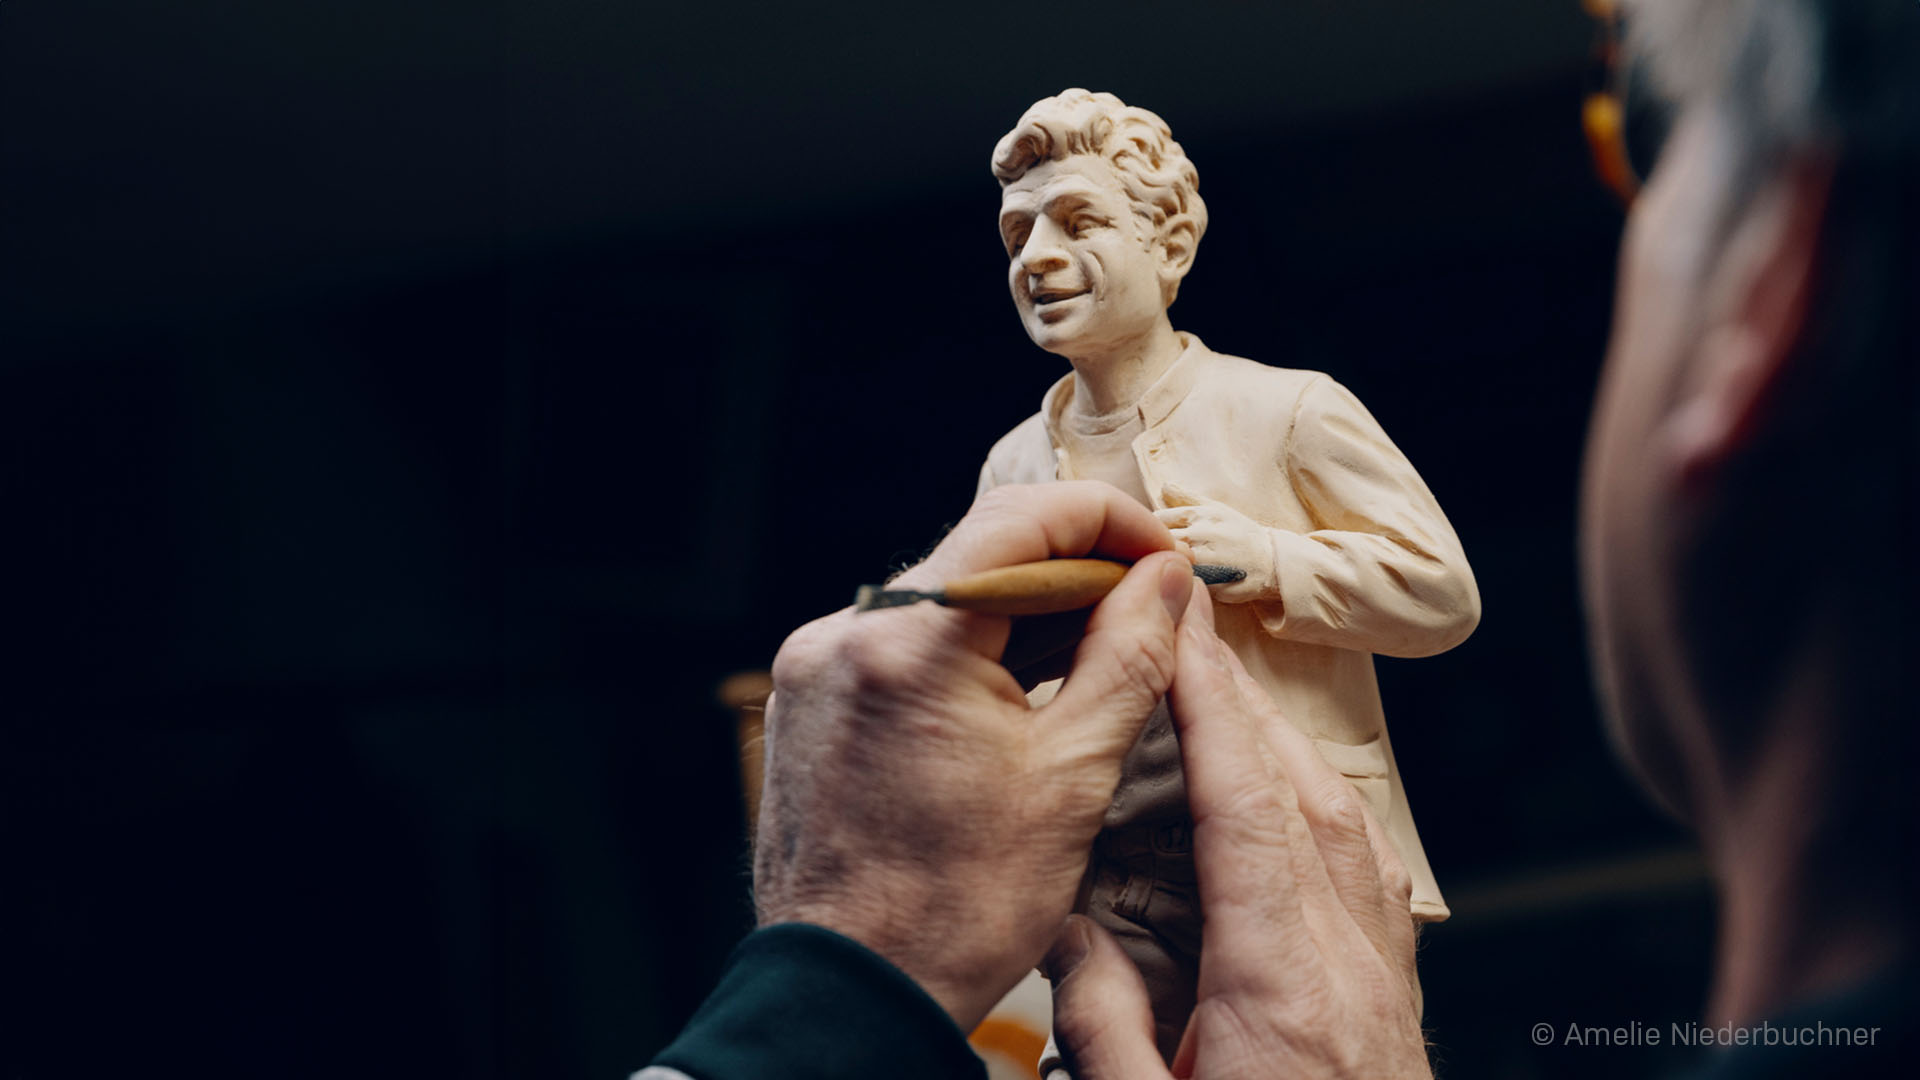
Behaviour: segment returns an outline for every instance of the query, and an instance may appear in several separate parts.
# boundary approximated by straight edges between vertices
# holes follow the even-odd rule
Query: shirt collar
[[[1136,407],[1145,426],[1150,429],[1161,423],[1193,388],[1208,351],[1197,335],[1178,331],[1178,335],[1185,343],[1185,348],[1165,373],[1143,394]],[[1055,445],[1059,445],[1059,424],[1076,388],[1076,374],[1070,371],[1049,389],[1044,397],[1041,410],[1047,430]]]

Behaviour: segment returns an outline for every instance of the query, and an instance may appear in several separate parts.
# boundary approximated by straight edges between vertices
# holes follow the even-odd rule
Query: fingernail
[[[1202,622],[1210,629],[1216,627],[1216,614],[1211,594],[1205,585],[1195,578],[1192,584],[1193,591],[1196,595],[1195,603],[1199,605],[1197,612]]]
[[[1168,559],[1162,564],[1158,585],[1161,600],[1171,618],[1177,623],[1193,598],[1193,576],[1190,563],[1182,559]]]
[[[1056,984],[1065,978],[1083,962],[1091,948],[1091,943],[1084,917],[1069,915],[1042,962],[1042,972],[1049,981]]]

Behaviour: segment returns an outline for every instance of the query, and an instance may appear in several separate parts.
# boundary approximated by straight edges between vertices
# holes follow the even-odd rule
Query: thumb
[[[1071,671],[1052,702],[1042,708],[1051,718],[1043,727],[1054,737],[1080,754],[1111,758],[1116,766],[1168,689],[1175,669],[1175,625],[1194,596],[1194,579],[1188,559],[1170,552],[1151,555],[1137,563],[1093,612],[1073,660]]]
[[[1171,1080],[1154,1041],[1154,1023],[1144,983],[1138,970],[1110,934],[1086,917],[1075,915],[1067,919],[1042,965],[1052,983],[1054,1036],[1075,1080]]]

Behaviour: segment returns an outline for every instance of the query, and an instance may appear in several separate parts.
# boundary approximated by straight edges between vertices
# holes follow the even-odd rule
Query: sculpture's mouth
[[[1033,302],[1037,306],[1043,306],[1074,298],[1085,294],[1087,290],[1078,289],[1048,288],[1035,290],[1031,293]]]

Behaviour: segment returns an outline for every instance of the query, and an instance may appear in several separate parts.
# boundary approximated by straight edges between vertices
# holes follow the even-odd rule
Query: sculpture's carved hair
[[[1019,179],[1037,162],[1062,159],[1075,154],[1093,154],[1109,162],[1132,202],[1136,212],[1150,223],[1156,236],[1179,217],[1191,220],[1196,247],[1207,226],[1207,209],[1199,194],[1197,171],[1171,134],[1169,126],[1156,113],[1127,105],[1114,95],[1072,88],[1035,103],[997,144],[992,155],[992,171],[1003,187]]]

